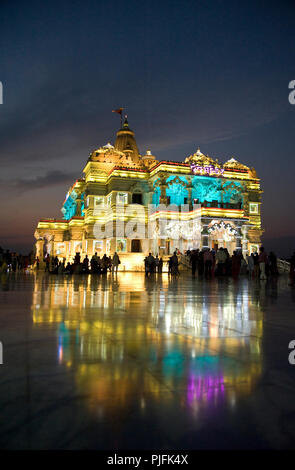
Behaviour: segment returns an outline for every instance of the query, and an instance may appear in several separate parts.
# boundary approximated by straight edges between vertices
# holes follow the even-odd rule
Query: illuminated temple
[[[158,161],[149,149],[143,156],[139,152],[134,133],[130,128],[126,117],[124,122],[117,134],[114,145],[108,144],[99,148],[91,153],[83,171],[85,177],[77,180],[68,191],[61,210],[63,215],[62,219],[40,219],[35,232],[36,244],[36,254],[41,261],[46,253],[72,261],[76,253],[80,252],[82,261],[87,254],[89,258],[96,252],[100,256],[104,253],[112,255],[116,250],[121,258],[121,270],[141,270],[144,256],[149,252],[165,257],[170,254],[177,248],[182,252],[194,248],[210,248],[227,247],[230,253],[237,249],[242,250],[244,255],[258,249],[262,233],[261,224],[261,194],[260,181],[254,170],[232,158],[223,164],[198,150],[180,162],[170,161]]]

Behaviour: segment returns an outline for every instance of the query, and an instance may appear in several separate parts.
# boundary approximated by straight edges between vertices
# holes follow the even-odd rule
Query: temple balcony
[[[149,216],[151,220],[165,218],[178,220],[179,218],[182,220],[189,220],[194,219],[197,217],[212,217],[238,219],[249,219],[249,217],[245,217],[243,208],[241,207],[241,203],[220,203],[216,201],[204,201],[204,203],[191,205],[191,204],[176,205],[172,204],[168,205],[161,204],[149,209]]]
[[[182,204],[178,204],[170,203],[168,199],[167,205],[163,204],[158,204],[154,205],[154,210],[151,212],[156,212],[164,210],[167,211],[183,211],[186,207],[190,212],[199,208],[214,208],[240,210],[242,210],[242,203],[240,202],[236,203],[220,202],[216,200],[210,201],[204,201],[200,203],[196,199],[192,205],[186,202]]]
[[[205,199],[205,201],[201,203],[201,207],[209,208],[213,208],[232,209],[242,209],[242,204],[241,202],[235,203],[219,202],[216,200],[210,201],[206,201]]]

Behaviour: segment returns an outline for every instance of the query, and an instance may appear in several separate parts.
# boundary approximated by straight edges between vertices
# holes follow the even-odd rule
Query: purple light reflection
[[[205,398],[207,402],[212,402],[216,397],[223,399],[225,394],[224,379],[223,375],[213,376],[194,375],[190,375],[187,390],[187,400],[190,405],[194,402],[199,401]]]

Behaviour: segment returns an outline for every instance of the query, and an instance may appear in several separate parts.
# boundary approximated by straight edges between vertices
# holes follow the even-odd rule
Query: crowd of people
[[[109,256],[105,254],[101,257],[97,255],[97,251],[92,257],[89,261],[87,254],[81,263],[81,256],[79,252],[75,255],[73,263],[68,262],[67,265],[65,259],[61,260],[56,256],[50,256],[48,253],[44,259],[45,265],[45,271],[54,274],[106,274],[108,271],[118,273],[118,267],[121,262],[119,257],[117,253],[114,253],[113,257]],[[36,258],[36,269],[39,269],[40,262],[38,258]]]
[[[32,264],[33,260],[33,253],[28,254],[30,255],[25,256],[15,252],[11,252],[10,250],[3,250],[0,246],[0,273],[6,273],[9,269],[13,272],[25,271]]]
[[[226,248],[220,247],[217,251],[208,249],[198,250],[200,249],[189,250],[185,253],[190,264],[193,277],[197,275],[200,277],[211,278],[215,276],[232,276],[235,280],[242,274],[248,274],[249,278],[254,278],[264,280],[271,276],[275,276],[279,275],[276,255],[272,251],[267,255],[264,247],[260,247],[259,251],[248,255],[244,258],[241,250],[237,250],[231,256]],[[121,263],[120,259],[117,253],[112,256],[103,255],[102,257],[98,256],[96,252],[89,260],[87,254],[82,262],[80,253],[77,252],[72,263],[68,262],[64,259],[62,261],[56,256],[51,256],[47,254],[44,259],[45,265],[45,271],[55,274],[79,274],[86,273],[105,274],[108,272],[118,272],[118,268]],[[32,252],[27,257],[8,250],[4,251],[0,246],[0,273],[25,271],[34,264],[38,271],[41,262],[37,256],[35,260]],[[148,277],[156,273],[162,273],[164,261],[162,257],[154,256],[150,253],[144,259],[145,275]],[[167,262],[168,274],[176,276],[180,274],[179,269],[179,250],[177,250],[169,258]],[[295,251],[290,260],[290,285],[295,286]]]
[[[161,273],[162,273],[163,265],[163,259],[157,255],[154,257],[150,252],[149,255],[146,257],[144,259],[145,272],[146,276],[149,276],[156,272]]]
[[[227,249],[227,248],[220,247],[217,251],[208,249],[202,250],[189,250],[185,253],[189,258],[193,276],[195,276],[197,272],[200,277],[204,275],[206,278],[210,278],[214,276],[231,276],[236,280],[240,274],[248,274],[250,278],[259,278],[264,281],[270,275],[278,276],[277,257],[273,252],[270,252],[268,256],[263,247],[260,246],[259,253],[256,252],[246,256],[246,260],[244,257],[241,250],[234,251],[231,257]]]
[[[155,257],[150,253],[144,260],[145,268],[145,273],[147,277],[148,277],[155,273],[162,273],[163,267],[163,258],[156,255]],[[167,262],[168,272],[169,275],[176,276],[180,274],[179,269],[179,259],[177,255],[181,253],[177,249],[173,254],[173,255],[169,257]]]
[[[145,271],[145,275],[148,277],[157,272],[158,273],[162,273],[163,267],[163,258],[157,255],[154,257],[150,252],[149,255],[144,259]],[[179,275],[179,271],[178,267],[179,265],[179,261],[177,256],[177,252],[175,251],[171,257],[169,257],[168,262],[168,274],[175,275]]]

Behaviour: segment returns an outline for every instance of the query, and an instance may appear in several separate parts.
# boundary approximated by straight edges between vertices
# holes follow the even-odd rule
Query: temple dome
[[[211,166],[220,167],[220,166],[217,160],[215,160],[207,155],[203,154],[200,150],[200,148],[198,148],[196,152],[188,157],[186,157],[185,162],[189,164],[193,163],[200,166]]]
[[[246,170],[251,170],[246,165],[242,164],[236,160],[236,159],[232,157],[232,158],[225,162],[223,166],[225,168],[235,169]]]
[[[90,154],[90,160],[102,163],[107,163],[112,164],[119,163],[121,159],[125,157],[124,153],[117,150],[114,146],[109,143],[107,143],[107,144],[97,149]]]
[[[150,150],[147,150],[145,154],[145,155],[142,156],[142,160],[145,166],[150,167],[154,165],[158,162],[156,158],[151,152]]]
[[[127,156],[129,160],[136,164],[140,162],[141,159],[139,153],[134,133],[129,127],[127,116],[125,116],[124,123],[122,127],[117,133],[115,144],[115,149],[120,152],[122,152]]]
[[[109,143],[97,149],[90,154],[89,160],[95,162],[102,164],[102,168],[109,169],[114,166],[135,168],[142,167],[143,163],[141,159],[136,163],[132,157],[132,153],[127,151],[124,152],[119,150]]]

